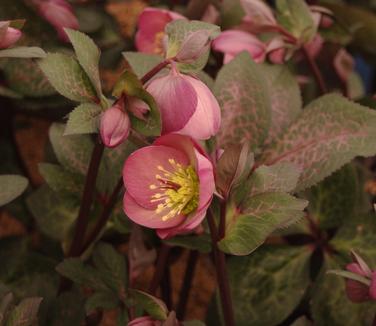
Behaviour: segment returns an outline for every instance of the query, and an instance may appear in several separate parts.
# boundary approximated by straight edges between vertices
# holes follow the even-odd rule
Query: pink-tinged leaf
[[[261,145],[265,140],[270,125],[271,113],[271,106],[270,97],[265,78],[262,71],[258,65],[252,61],[248,53],[243,52],[220,70],[214,86],[214,92],[220,104],[222,111],[222,122],[217,139],[220,146],[225,147],[231,144],[237,144],[245,142],[249,142],[251,148],[253,149]]]
[[[265,76],[269,91],[271,100],[271,123],[265,144],[270,144],[275,139],[298,117],[301,112],[302,102],[298,83],[295,77],[291,73],[287,67],[283,65],[266,65],[262,65],[263,75]]]
[[[357,156],[370,156],[376,154],[376,113],[365,107],[351,102],[339,95],[331,94],[322,97],[309,104],[299,117],[273,144],[266,148],[259,160],[259,164],[272,165],[278,162],[292,162],[303,170],[296,190],[300,191],[319,182]]]

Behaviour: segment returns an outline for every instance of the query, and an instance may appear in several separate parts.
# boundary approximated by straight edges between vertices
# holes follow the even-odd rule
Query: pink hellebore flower
[[[346,267],[347,271],[357,274],[371,280],[369,286],[355,280],[351,279],[346,279],[346,293],[349,299],[353,302],[358,303],[372,300],[376,300],[376,272],[372,271],[371,270],[361,257],[354,252],[352,252],[354,262],[347,265]]]
[[[127,324],[127,326],[160,326],[163,324],[159,321],[157,321],[148,316],[142,316],[144,317],[139,317],[134,319]]]
[[[130,131],[130,120],[127,114],[124,110],[124,104],[122,100],[121,100],[110,108],[105,111],[102,115],[100,122],[100,133],[102,141],[104,145],[111,148],[117,146],[123,142],[128,136]]]
[[[287,50],[286,49],[286,45],[282,38],[273,38],[269,43],[266,50],[269,61],[274,64],[281,64],[285,63]]]
[[[5,49],[11,46],[19,40],[23,33],[19,30],[8,26],[4,32],[0,37],[0,49]],[[0,22],[0,28],[4,26],[6,24],[8,25],[8,22],[4,21]]]
[[[170,22],[175,20],[182,19],[186,19],[185,17],[177,13],[168,10],[153,8],[146,8],[140,15],[138,21],[138,30],[135,37],[135,43],[137,50],[141,52],[148,53],[162,54],[165,52],[163,43],[165,34],[164,30],[166,25]]]
[[[68,37],[65,32],[63,28],[78,29],[79,27],[79,23],[76,17],[73,12],[71,5],[65,0],[49,0],[45,1],[37,0],[33,0],[36,4],[41,16],[45,18],[50,24],[54,26],[60,38],[65,41],[68,41]]]
[[[126,190],[124,197],[124,212],[135,223],[151,228],[157,229],[157,233],[162,239],[171,237],[175,235],[188,233],[195,229],[202,221],[210,204],[215,188],[215,184],[212,164],[201,148],[189,137],[176,134],[170,134],[158,138],[151,146],[144,147],[132,153],[126,161],[123,170],[123,178]]]
[[[249,33],[243,31],[237,30],[230,30],[223,32],[213,41],[212,46],[214,50],[221,52],[225,54],[224,59],[224,65],[230,61],[239,53],[243,51],[247,51],[251,56],[255,62],[260,63],[265,60],[266,45],[253,35]]]
[[[220,108],[216,99],[209,89],[204,83],[192,76],[181,74],[177,71],[174,65],[171,71],[168,75],[158,78],[153,79],[146,85],[146,89],[154,98],[161,112],[162,124],[162,134],[167,134],[173,132],[189,136],[198,140],[208,139],[216,134],[219,130],[221,118]],[[133,112],[145,112],[147,109],[145,102],[138,101],[129,109]]]

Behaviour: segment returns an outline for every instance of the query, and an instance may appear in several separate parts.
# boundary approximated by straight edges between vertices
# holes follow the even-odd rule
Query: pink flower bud
[[[122,143],[128,136],[130,131],[130,121],[128,115],[124,112],[124,108],[122,103],[117,103],[112,107],[106,110],[103,114],[100,121],[100,133],[102,141],[106,147],[115,147]]]
[[[349,299],[353,302],[357,303],[364,302],[370,300],[369,293],[369,287],[366,285],[357,281],[351,279],[347,279],[345,280],[346,288],[346,293]],[[351,263],[346,266],[346,269],[351,272],[362,276],[366,276],[365,272],[362,269],[359,264],[355,263]]]
[[[148,53],[163,54],[165,51],[163,41],[165,35],[164,30],[166,25],[170,22],[174,20],[181,19],[186,19],[185,17],[177,13],[168,10],[152,8],[146,8],[140,15],[138,21],[138,30],[135,37],[135,43],[137,50],[141,52]]]
[[[191,63],[198,59],[202,55],[209,49],[210,45],[210,31],[206,30],[199,30],[190,34],[183,42],[181,46],[179,51],[175,57],[176,61],[183,63]]]
[[[73,10],[69,3],[65,0],[49,0],[45,1],[41,0],[33,0],[33,3],[36,5],[41,16],[45,18],[50,24],[54,26],[60,38],[65,41],[68,41],[68,37],[65,32],[63,28],[77,29],[79,28],[79,24],[77,19],[73,12]]]
[[[11,27],[7,27],[5,32],[3,36],[1,37],[0,38],[0,49],[5,49],[11,46],[19,40],[22,35],[22,32],[19,30]],[[0,27],[4,24],[8,24],[5,22],[0,22]]]
[[[206,9],[201,19],[201,21],[208,22],[206,23],[216,24],[220,16],[220,14],[216,7],[212,4],[209,4]]]
[[[328,28],[332,26],[333,24],[333,12],[327,8],[320,6],[310,6],[311,14],[316,26],[319,27],[324,28]]]
[[[213,42],[212,46],[214,50],[221,52],[225,54],[224,59],[225,64],[232,60],[237,54],[243,51],[247,51],[251,56],[255,62],[259,63],[263,62],[265,58],[266,48],[265,44],[256,37],[249,33],[243,31],[237,30],[227,30],[229,31],[222,32]]]
[[[316,58],[322,49],[324,41],[320,34],[316,34],[312,41],[311,41],[305,45],[306,48],[312,58]]]
[[[146,85],[146,89],[154,98],[160,110],[162,122],[162,134],[167,134],[173,132],[190,136],[195,139],[208,139],[219,131],[221,117],[219,104],[214,96],[209,89],[204,83],[192,76],[181,74],[174,67],[168,75],[158,78],[153,79]],[[138,101],[136,109],[130,107],[130,111],[142,112],[142,105],[146,107],[145,103]]]

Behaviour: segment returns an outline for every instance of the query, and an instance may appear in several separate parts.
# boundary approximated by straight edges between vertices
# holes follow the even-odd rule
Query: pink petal
[[[186,75],[185,78],[193,87],[197,95],[197,106],[195,112],[183,128],[177,132],[181,134],[190,136],[195,139],[208,139],[216,134],[220,128],[221,118],[221,113],[219,105],[216,99],[208,87],[201,81],[193,77]]]
[[[372,272],[371,280],[371,284],[369,290],[369,294],[372,300],[376,300],[376,272]]]
[[[346,290],[346,294],[351,301],[357,303],[364,302],[369,300],[369,288],[365,285],[359,282],[353,280],[347,279],[345,280]]]
[[[155,209],[148,209],[144,207],[139,205],[136,201],[130,194],[127,190],[123,200],[123,208],[126,215],[134,222],[140,225],[151,228],[157,229],[170,228],[175,226],[181,223],[185,219],[185,215],[178,215],[171,218],[165,221],[162,220],[162,216],[164,216],[165,212],[156,213]]]
[[[242,6],[249,20],[252,24],[263,25],[273,25],[277,24],[276,20],[273,13],[271,9],[264,1],[260,0],[241,0]]]
[[[154,79],[146,87],[147,91],[154,97],[161,112],[162,122],[162,133],[164,134],[176,131],[182,129],[195,112],[197,106],[198,100],[196,92],[194,88],[186,78],[186,76],[181,75],[172,71],[171,73],[166,76]]]
[[[189,160],[185,153],[171,147],[163,146],[147,146],[136,151],[129,156],[125,163],[123,170],[123,178],[126,189],[139,205],[149,209],[155,209],[158,203],[156,202],[151,203],[151,196],[158,192],[158,188],[154,190],[149,188],[150,185],[158,185],[159,183],[155,176],[164,173],[157,169],[159,165],[168,171],[173,171],[171,166],[168,161],[171,158],[184,166],[189,165]]]
[[[239,53],[243,51],[249,52],[252,58],[257,62],[261,62],[264,60],[266,47],[264,43],[262,42],[256,37],[249,33],[243,31],[237,30],[229,30],[221,33],[213,42],[213,49],[220,52],[234,56]],[[228,58],[226,61],[228,62]]]
[[[346,266],[346,270],[347,270],[353,273],[363,276],[368,276],[366,271],[364,271],[358,263],[351,263]]]
[[[214,177],[213,166],[211,162],[207,158],[196,151],[195,151],[198,163],[198,167],[197,171],[200,183],[199,194],[199,199],[198,210],[205,206],[211,199],[215,190],[215,181]]]

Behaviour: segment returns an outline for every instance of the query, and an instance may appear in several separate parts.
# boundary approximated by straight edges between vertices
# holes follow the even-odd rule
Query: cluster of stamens
[[[156,213],[160,213],[165,210],[169,212],[162,216],[162,220],[165,221],[180,214],[187,215],[196,209],[198,205],[199,195],[199,182],[198,177],[194,169],[191,165],[184,167],[173,159],[169,159],[168,161],[171,166],[173,171],[171,172],[160,166],[157,167],[161,174],[156,174],[157,183],[149,186],[151,190],[157,190],[160,191],[151,196],[151,202],[158,202],[158,205],[156,209]]]

